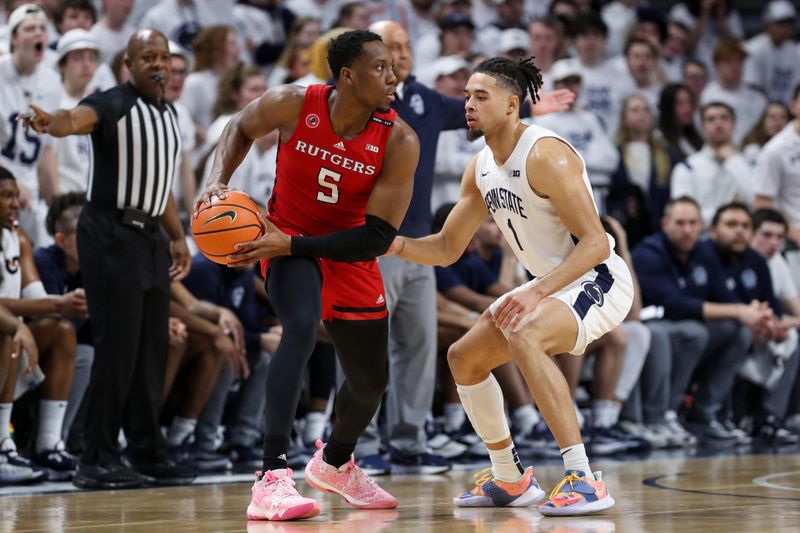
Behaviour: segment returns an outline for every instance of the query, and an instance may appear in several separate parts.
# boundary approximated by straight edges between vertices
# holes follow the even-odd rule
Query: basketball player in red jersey
[[[257,476],[247,514],[250,519],[285,520],[317,516],[319,503],[296,492],[285,458],[302,384],[303,371],[313,350],[320,317],[333,340],[346,378],[336,398],[336,420],[330,440],[316,452],[305,471],[307,482],[320,490],[338,493],[352,506],[372,509],[397,507],[397,500],[367,477],[351,458],[357,440],[377,409],[387,384],[388,314],[376,258],[388,249],[406,212],[412,194],[413,176],[418,161],[419,145],[415,132],[390,109],[397,80],[393,71],[393,55],[376,34],[365,31],[348,31],[331,42],[327,57],[336,86],[313,85],[307,88],[287,85],[272,88],[238,114],[227,125],[216,150],[212,172],[197,207],[226,197],[227,181],[256,139],[277,128],[280,132],[276,185],[268,204],[267,233],[260,240],[239,245],[230,267],[243,266],[260,260],[270,300],[283,325],[283,338],[271,361],[267,381],[263,472]]]

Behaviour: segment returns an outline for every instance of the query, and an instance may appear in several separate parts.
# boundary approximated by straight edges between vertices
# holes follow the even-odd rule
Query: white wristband
[[[21,292],[21,299],[37,299],[48,298],[49,296],[44,287],[41,281],[35,281],[30,283],[23,288]]]

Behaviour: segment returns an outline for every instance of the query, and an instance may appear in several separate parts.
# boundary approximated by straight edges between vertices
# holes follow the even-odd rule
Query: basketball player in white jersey
[[[50,480],[64,480],[71,478],[76,466],[76,458],[66,452],[61,438],[62,426],[72,379],[76,346],[76,338],[72,318],[86,318],[88,314],[85,297],[79,289],[56,297],[48,295],[40,279],[33,257],[31,244],[24,232],[15,228],[19,209],[19,189],[15,178],[7,169],[0,167],[0,286],[0,304],[17,316],[26,318],[38,348],[38,363],[44,374],[44,381],[38,384],[40,398],[37,436],[31,459],[24,458],[17,453],[16,445],[9,432],[9,423],[14,399],[26,391],[24,387],[4,387],[0,395],[0,453],[8,464],[46,471]],[[29,354],[28,366],[17,370],[27,375],[36,365],[35,354]],[[17,376],[12,372],[5,378],[15,382]]]
[[[448,359],[464,409],[477,433],[489,449],[493,467],[479,479],[476,488],[454,499],[457,506],[528,506],[544,496],[530,469],[523,469],[516,454],[504,412],[503,396],[491,370],[511,360],[518,365],[542,414],[559,445],[567,473],[538,511],[545,515],[577,515],[602,511],[615,505],[599,472],[591,472],[566,381],[551,357],[563,353],[582,355],[587,345],[621,323],[632,304],[633,291],[630,273],[622,259],[613,252],[613,240],[602,228],[582,157],[564,140],[545,128],[521,124],[518,109],[529,91],[535,102],[542,84],[540,71],[529,59],[519,62],[497,57],[480,63],[465,88],[468,138],[485,137],[487,145],[470,163],[462,176],[461,197],[439,234],[419,239],[397,237],[389,252],[411,261],[433,265],[449,265],[459,258],[487,213],[491,212],[518,259],[535,278],[498,299],[463,338],[450,347]]]

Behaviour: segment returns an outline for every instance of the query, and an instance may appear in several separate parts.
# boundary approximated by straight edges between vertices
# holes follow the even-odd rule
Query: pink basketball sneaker
[[[324,492],[335,493],[343,497],[347,503],[356,508],[369,509],[391,509],[397,507],[399,501],[379,486],[357,466],[352,458],[338,469],[324,462],[323,457],[323,442],[317,439],[316,444],[317,450],[305,470],[305,479],[312,486]]]
[[[251,520],[269,520],[274,521],[291,520],[315,517],[321,512],[317,501],[301,496],[295,488],[295,483],[292,477],[292,469],[287,469],[267,471],[260,480],[261,472],[256,473],[257,478],[252,488],[252,498],[247,510],[247,517]]]

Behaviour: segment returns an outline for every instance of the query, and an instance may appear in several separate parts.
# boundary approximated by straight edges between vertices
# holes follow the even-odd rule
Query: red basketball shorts
[[[321,299],[322,303],[322,320],[329,321],[335,319],[353,321],[376,320],[388,318],[382,279],[377,260],[358,262],[338,262],[322,258],[316,258],[322,275]],[[261,265],[262,278],[266,279],[269,267],[269,260],[262,260]]]

